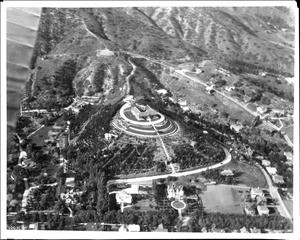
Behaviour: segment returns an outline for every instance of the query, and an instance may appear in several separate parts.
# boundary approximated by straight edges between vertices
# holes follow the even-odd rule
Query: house
[[[278,170],[274,167],[266,167],[267,172],[271,175],[275,175],[277,171]]]
[[[243,126],[241,125],[234,124],[230,124],[230,129],[233,130],[233,129],[237,132],[241,131],[239,130],[243,128]]]
[[[25,159],[22,163],[22,167],[27,168],[35,168],[36,167],[36,163],[30,159]]]
[[[272,178],[275,184],[276,183],[284,183],[284,181],[283,176],[279,175],[275,174],[277,175],[273,175]]]
[[[134,99],[133,95],[129,95],[123,99],[123,102],[129,103],[134,101]]]
[[[268,108],[264,106],[260,106],[262,107],[258,107],[257,110],[260,114],[262,114],[268,111]]]
[[[249,232],[245,226],[239,230],[241,231],[239,232],[244,233],[249,233]]]
[[[260,75],[264,77],[268,74],[265,72],[261,72]]]
[[[121,192],[117,192],[116,195],[116,200],[118,204],[125,203],[126,203],[130,204],[132,201],[132,197],[131,195],[124,191],[119,191]]]
[[[230,72],[229,71],[222,68],[219,68],[218,71],[220,73],[227,76],[230,76]]]
[[[129,232],[140,232],[140,226],[135,224],[130,224],[126,226],[128,227],[127,228]]]
[[[95,222],[87,222],[85,226],[87,231],[101,231],[103,230],[103,226],[98,224]]]
[[[246,105],[246,103],[250,103],[249,102],[252,98],[250,96],[246,95],[243,97],[243,101]]]
[[[157,229],[156,229],[153,231],[151,232],[168,232],[168,230],[164,228],[162,223],[158,225]]]
[[[58,147],[62,149],[66,147],[68,144],[68,135],[63,133],[63,134],[60,135],[58,141]]]
[[[270,166],[271,162],[267,160],[262,159],[264,160],[262,160],[262,165],[266,167]]]
[[[284,154],[289,162],[293,162],[293,154],[290,152],[284,152]]]
[[[158,92],[157,93],[161,95],[165,95],[169,92],[165,89],[160,89],[156,91]]]
[[[27,152],[25,151],[21,151],[19,156],[19,160],[26,159],[27,159]]]
[[[254,228],[250,228],[251,233],[261,233],[261,230],[256,228],[255,226]]]
[[[290,84],[294,84],[295,80],[295,78],[290,78],[288,77],[284,79]]]
[[[251,198],[254,199],[255,199],[256,196],[260,196],[263,197],[264,195],[263,191],[261,190],[263,189],[257,188],[251,188],[250,195],[251,193]]]
[[[187,100],[181,100],[177,102],[179,103],[178,104],[181,106],[186,106],[187,104]]]
[[[277,109],[273,109],[270,114],[272,116],[284,116],[285,114],[285,110]]]
[[[236,88],[233,86],[226,86],[225,89],[226,91],[230,92]]]
[[[224,171],[220,172],[220,175],[225,176],[232,176],[235,174],[231,171],[233,170],[226,169],[228,170],[222,170]]]
[[[67,187],[71,187],[74,188],[75,186],[75,178],[73,177],[69,178],[66,178],[66,179],[65,183]]]
[[[170,97],[168,98],[171,102],[176,103],[178,102],[174,99],[175,98]]]
[[[256,196],[256,201],[258,205],[266,205],[267,201],[266,197],[262,196]]]
[[[252,206],[248,205],[246,205],[244,209],[246,214],[249,215],[250,215],[254,216],[255,214],[255,210]]]
[[[124,224],[122,224],[118,231],[121,232],[127,232],[127,229]]]
[[[109,141],[113,138],[117,138],[118,136],[114,134],[109,133],[105,133],[104,135],[105,139]]]
[[[181,109],[185,112],[190,111],[190,108],[187,106],[181,106]]]
[[[130,188],[123,189],[122,191],[127,193],[128,194],[139,194],[139,185],[135,184],[132,184]]]
[[[259,214],[260,215],[264,215],[262,214],[268,215],[269,213],[269,209],[265,206],[263,206],[259,205],[258,207],[257,205],[257,210]]]
[[[212,86],[207,86],[206,89],[207,92],[210,93],[213,91],[214,85],[210,85]]]
[[[55,126],[54,124],[53,129],[55,129],[59,131],[64,131],[62,130],[66,127],[66,123],[64,122],[62,123],[55,123]]]

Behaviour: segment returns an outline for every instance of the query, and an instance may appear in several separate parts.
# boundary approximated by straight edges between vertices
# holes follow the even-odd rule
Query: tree
[[[99,171],[98,176],[99,176],[98,179],[97,183],[98,195],[97,205],[96,207],[98,212],[99,212],[103,214],[106,212],[107,212],[109,205],[108,207],[109,196],[106,187],[107,182],[106,173],[104,172]]]

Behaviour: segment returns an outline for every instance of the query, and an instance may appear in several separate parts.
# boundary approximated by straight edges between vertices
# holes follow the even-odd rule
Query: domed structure
[[[119,114],[115,120],[112,123],[113,126],[122,131],[128,134],[136,136],[145,137],[158,137],[158,133],[161,136],[167,136],[173,134],[178,131],[179,127],[174,121],[166,117],[149,106],[147,105],[142,105],[135,103],[125,103],[120,110]]]

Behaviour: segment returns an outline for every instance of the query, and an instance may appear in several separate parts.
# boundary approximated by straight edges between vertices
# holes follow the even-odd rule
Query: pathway
[[[173,165],[171,161],[171,157],[170,157],[163,141],[157,129],[153,123],[152,123],[150,118],[148,117],[147,119],[150,123],[155,131],[160,141],[166,156],[167,157],[167,161],[166,160],[165,163],[167,167],[168,163],[167,162],[168,160],[170,163],[170,165],[172,169],[172,173],[175,173],[176,172]]]

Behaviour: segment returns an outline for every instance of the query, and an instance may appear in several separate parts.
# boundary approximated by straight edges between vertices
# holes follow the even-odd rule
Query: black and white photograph
[[[1,225],[1,239],[33,239],[186,238],[233,238],[299,239],[299,190],[299,10],[295,1],[250,2],[137,1],[74,1],[23,2],[14,1],[1,3]]]

